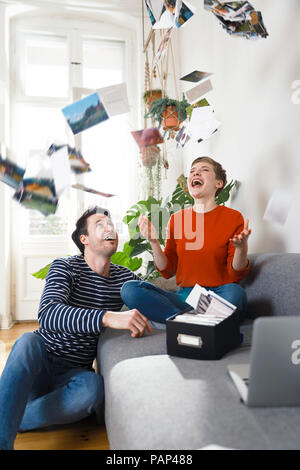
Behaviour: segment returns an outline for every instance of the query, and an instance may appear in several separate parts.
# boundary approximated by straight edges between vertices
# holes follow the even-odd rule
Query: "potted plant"
[[[185,120],[187,116],[186,108],[190,106],[183,93],[183,97],[181,101],[165,97],[152,101],[149,110],[145,115],[146,118],[152,118],[157,121],[160,126],[173,137],[175,132],[178,131],[181,122]]]
[[[146,146],[142,148],[142,162],[144,166],[150,168],[154,166],[156,164],[160,154],[160,150],[158,146],[157,145],[154,145],[150,146]]]
[[[152,102],[152,101],[157,100],[162,98],[162,90],[160,89],[151,89],[153,90],[148,90],[144,92],[143,97],[144,102],[147,106],[148,110],[149,109]]]

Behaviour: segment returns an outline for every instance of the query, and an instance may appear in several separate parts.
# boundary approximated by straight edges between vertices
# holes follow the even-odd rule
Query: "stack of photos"
[[[261,12],[255,10],[253,6],[247,1],[221,2],[217,0],[204,0],[204,8],[210,11],[215,15],[222,25],[223,28],[230,34],[244,37],[248,39],[256,39],[260,37],[266,38],[268,34],[263,22]]]
[[[99,96],[96,92],[63,108],[62,111],[65,118],[74,135],[78,134],[89,128],[98,124],[110,118],[109,117]]]
[[[175,321],[205,325],[217,325],[234,313],[237,307],[216,294],[212,291],[206,289],[196,284],[185,302],[191,305],[193,309],[187,312],[178,315],[173,319]]]

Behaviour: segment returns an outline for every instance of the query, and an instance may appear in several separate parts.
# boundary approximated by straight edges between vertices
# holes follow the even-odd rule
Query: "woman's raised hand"
[[[138,225],[140,232],[144,237],[150,241],[153,241],[158,239],[157,233],[155,228],[154,226],[145,215],[141,214],[138,220]]]
[[[232,239],[229,239],[229,241],[231,241],[236,248],[241,248],[239,249],[247,248],[247,242],[248,238],[251,233],[251,229],[249,229],[248,224],[249,226],[249,221],[247,218],[244,223],[244,227],[242,231],[238,235],[234,235]]]

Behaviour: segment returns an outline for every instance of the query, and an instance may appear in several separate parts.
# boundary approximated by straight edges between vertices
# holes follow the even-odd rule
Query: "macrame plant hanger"
[[[160,84],[160,88],[162,91],[162,97],[167,96],[167,89],[169,74],[169,68],[170,58],[171,58],[175,92],[176,94],[176,99],[179,100],[178,88],[176,79],[175,64],[172,43],[172,38],[169,39],[165,53],[159,62],[155,63],[156,51],[156,35],[159,34],[161,41],[165,33],[165,30],[154,30],[152,27],[144,47],[145,59],[145,92],[153,89],[154,79],[158,79]],[[162,145],[162,160],[165,171],[165,178],[166,176],[166,171],[169,167],[167,156],[166,144],[165,141]],[[144,124],[146,128],[147,123],[146,118],[144,118]],[[151,51],[151,58],[149,61],[149,48]],[[153,120],[152,123],[154,125]]]

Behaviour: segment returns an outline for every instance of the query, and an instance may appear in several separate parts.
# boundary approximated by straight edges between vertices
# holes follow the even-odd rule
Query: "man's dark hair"
[[[92,215],[100,213],[105,215],[109,217],[110,219],[110,214],[108,210],[100,207],[98,206],[93,206],[89,208],[88,208],[77,221],[76,224],[76,228],[74,232],[72,234],[72,239],[83,255],[84,253],[84,245],[80,242],[80,237],[82,234],[87,235],[87,219]]]

